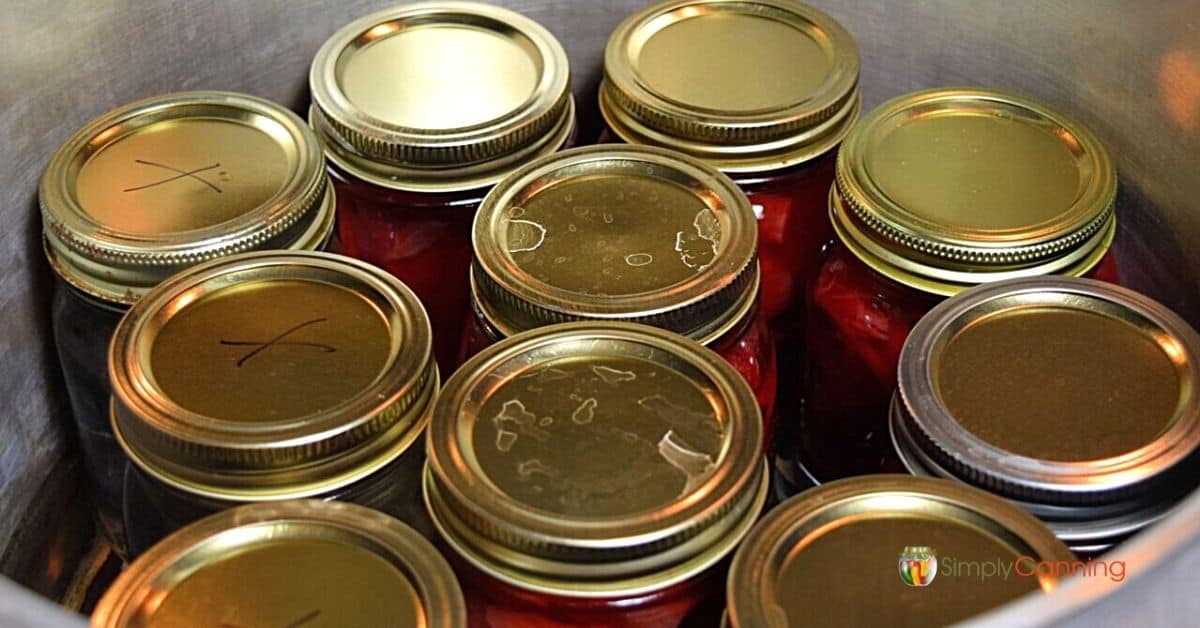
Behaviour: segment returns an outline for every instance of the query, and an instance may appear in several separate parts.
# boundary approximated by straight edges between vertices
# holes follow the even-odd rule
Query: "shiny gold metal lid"
[[[1033,591],[1052,592],[1063,575],[1060,560],[1069,567],[1077,563],[1068,549],[1038,520],[1000,498],[954,481],[893,475],[873,475],[835,481],[810,490],[775,507],[750,532],[732,560],[727,589],[728,624],[733,628],[815,625],[877,626],[942,626],[960,621]],[[1052,569],[1038,568],[1047,561]]]
[[[1093,280],[1049,277],[1020,279],[981,286],[939,304],[913,330],[903,350],[899,372],[899,396],[908,430],[922,451],[949,474],[1012,498],[1060,506],[1108,504],[1140,499],[1165,491],[1176,493],[1194,485],[1200,441],[1200,337],[1182,319],[1157,302],[1125,288]]]
[[[836,192],[831,193],[830,214],[839,238],[867,264],[898,281],[933,293],[949,295],[976,284],[1017,277],[1049,274],[1082,275],[1092,268],[1109,248],[1115,232],[1114,202],[1118,182],[1111,159],[1096,137],[1079,123],[1036,101],[1015,94],[975,88],[925,90],[896,98],[871,111],[845,140],[838,155]]]
[[[318,51],[311,66],[310,85],[313,101],[309,121],[324,143],[328,158],[353,175],[385,187],[419,191],[467,190],[492,184],[523,162],[557,150],[569,138],[574,126],[574,107],[569,84],[568,57],[559,42],[543,26],[510,10],[480,3],[439,1],[404,5],[360,18],[337,31]]]
[[[465,559],[496,578],[523,588],[575,597],[609,597],[643,594],[696,575],[729,553],[756,518],[766,497],[761,418],[754,396],[742,378],[720,356],[676,334],[634,323],[574,323],[548,326],[496,343],[467,362],[447,383],[429,427],[426,497],[433,519],[449,545]]]
[[[80,291],[108,303],[129,305],[161,280],[191,265],[233,253],[257,249],[320,249],[332,231],[334,200],[319,142],[300,118],[277,104],[248,95],[224,92],[185,92],[154,97],[121,107],[94,119],[71,136],[53,156],[41,180],[39,191],[46,255],[58,274]]]
[[[103,596],[91,618],[93,628],[160,628],[289,626],[298,628],[369,627],[466,627],[466,613],[462,593],[448,564],[428,541],[403,523],[370,509],[352,504],[308,500],[248,505],[220,512],[175,532],[133,562]]]
[[[754,305],[758,284],[756,220],[746,197],[729,178],[702,162],[664,149],[637,146],[603,145],[566,150],[525,166],[490,191],[475,216],[473,284],[477,306],[487,321],[505,336],[546,324],[581,319],[631,320],[668,329],[707,343],[738,322]]]
[[[770,170],[804,162],[834,149],[853,125],[859,113],[859,58],[855,41],[837,21],[819,10],[790,0],[673,0],[653,5],[627,18],[612,33],[605,48],[605,77],[600,90],[600,108],[611,130],[627,142],[667,147],[696,156],[728,172]]]
[[[109,372],[113,390],[113,427],[119,441],[131,459],[149,475],[188,493],[234,501],[257,501],[319,495],[370,475],[412,446],[423,432],[438,386],[438,373],[431,355],[431,335],[428,318],[414,294],[391,275],[367,264],[332,254],[275,252],[239,255],[193,268],[161,284],[130,309],[116,329],[110,351]]]

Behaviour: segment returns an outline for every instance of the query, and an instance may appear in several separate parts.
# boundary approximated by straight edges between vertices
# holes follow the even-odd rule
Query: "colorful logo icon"
[[[900,554],[898,562],[898,569],[901,580],[908,586],[919,587],[928,586],[934,579],[937,573],[937,558],[932,548],[923,546],[906,546]]]

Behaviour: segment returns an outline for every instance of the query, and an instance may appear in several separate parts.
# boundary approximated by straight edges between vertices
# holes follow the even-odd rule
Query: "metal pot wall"
[[[0,121],[6,148],[1,157],[0,303],[4,314],[0,327],[0,395],[6,411],[0,430],[0,572],[22,584],[0,577],[0,625],[76,626],[84,619],[57,610],[31,591],[60,595],[67,566],[86,550],[86,539],[72,534],[86,528],[65,401],[48,327],[50,272],[42,259],[35,184],[51,153],[64,138],[86,120],[117,105],[154,94],[185,89],[227,89],[249,92],[301,108],[307,100],[307,67],[319,44],[343,22],[392,3],[366,0],[344,2],[195,0],[191,2],[108,0],[57,3],[11,0],[1,21]],[[1127,281],[1200,325],[1200,31],[1200,1],[1165,3],[1148,10],[1136,3],[1075,1],[1021,2],[809,0],[838,18],[856,38],[862,53],[862,89],[868,109],[891,96],[920,88],[948,85],[981,85],[1016,89],[1044,100],[1083,120],[1108,144],[1121,176],[1119,247]],[[1055,596],[1027,598],[980,619],[984,624],[1178,623],[1200,612],[1200,493],[1192,495],[1171,517],[1118,549],[1110,558],[1128,563],[1124,583],[1094,577],[1067,583]],[[584,137],[594,136],[599,126],[594,103],[605,37],[623,16],[646,3],[635,0],[511,0],[504,3],[545,24],[562,40],[571,57]]]

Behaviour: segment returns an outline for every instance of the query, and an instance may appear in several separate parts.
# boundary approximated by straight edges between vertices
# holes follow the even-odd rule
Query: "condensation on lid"
[[[509,334],[550,322],[597,318],[644,322],[702,339],[737,315],[756,284],[757,236],[754,216],[746,198],[728,178],[701,162],[667,150],[635,146],[602,145],[568,150],[527,165],[490,192],[476,215],[473,237],[477,297],[493,325]]]

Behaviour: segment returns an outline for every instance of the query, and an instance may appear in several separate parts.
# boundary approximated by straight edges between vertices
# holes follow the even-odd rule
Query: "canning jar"
[[[158,96],[123,106],[92,120],[68,138],[51,159],[42,178],[39,191],[46,257],[57,274],[52,307],[54,338],[102,529],[119,554],[125,546],[120,513],[124,457],[113,438],[109,421],[107,355],[112,333],[127,307],[158,282],[193,264],[236,252],[257,249],[322,249],[333,229],[334,191],[328,183],[319,142],[302,120],[279,105],[247,95],[223,92],[190,92]]]
[[[110,358],[110,376],[113,387],[112,418],[116,438],[132,462],[125,514],[132,555],[142,551],[162,534],[219,509],[246,503],[311,497],[352,501],[376,508],[428,531],[420,496],[420,471],[424,456],[421,438],[439,385],[428,322],[416,296],[394,277],[368,264],[333,254],[268,252],[239,255],[196,267],[162,283],[132,307],[115,331]]]
[[[571,149],[529,164],[495,187],[482,204],[474,225],[472,291],[474,316],[468,324],[463,344],[466,357],[495,341],[541,325],[572,320],[597,319],[641,322],[683,334],[717,351],[733,364],[753,389],[768,423],[772,415],[777,382],[774,348],[758,303],[759,283],[754,218],[745,197],[727,177],[702,162],[671,151],[649,147],[606,145]]]
[[[747,384],[720,356],[679,335],[644,325],[586,321],[547,326],[506,339],[471,358],[447,383],[429,424],[426,502],[462,583],[472,627],[587,625],[591,626],[676,627],[687,617],[710,610],[704,604],[720,597],[724,561],[760,512],[768,490],[758,406]]]
[[[955,624],[1032,592],[1051,593],[1068,575],[1097,569],[1075,559],[1067,548],[1037,519],[999,498],[972,487],[945,480],[888,475],[871,475],[836,481],[794,497],[772,510],[752,529],[734,557],[727,584],[727,625],[731,628],[770,626],[903,626],[915,628]]]
[[[456,367],[462,322],[469,312],[470,229],[475,211],[488,188],[518,166],[570,144],[576,131],[566,52],[549,31],[528,18],[500,7],[468,2],[429,2],[401,6],[363,17],[338,30],[320,49],[312,62],[310,122],[323,143],[338,196],[338,240],[342,253],[373,263],[400,278],[418,295],[430,315],[434,335],[435,355],[443,372],[450,373]]]
[[[803,406],[781,408],[780,415],[795,419],[780,426],[778,469],[784,485],[883,471],[902,471],[887,439],[887,418],[901,348],[911,327],[937,302],[972,285],[1016,277],[1052,274],[1092,276],[1117,281],[1115,263],[1109,250],[1117,226],[1113,207],[1118,182],[1110,157],[1092,133],[1063,115],[1023,96],[985,89],[937,89],[898,97],[873,110],[847,138],[839,152],[837,181],[829,196],[829,211],[837,236],[810,291]],[[783,387],[800,386],[800,381],[785,381]]]
[[[827,211],[827,192],[833,181],[836,148],[857,119],[860,106],[858,50],[853,38],[836,20],[821,11],[790,0],[674,0],[654,4],[625,19],[613,32],[606,45],[599,103],[607,128],[603,139],[666,147],[697,157],[727,173],[748,196],[757,218],[762,279],[761,300],[763,312],[777,338],[782,357],[798,352],[802,337],[804,288],[818,269],[822,247],[833,238]]]
[[[1200,462],[1200,336],[1172,311],[1142,295],[1108,283],[1075,278],[1026,278],[983,286],[961,293],[936,307],[912,330],[901,356],[898,390],[891,419],[895,445],[910,472],[956,479],[991,490],[1039,516],[1078,554],[1095,555],[1160,518],[1183,496],[1196,487]]]
[[[248,505],[209,516],[171,535],[126,568],[100,600],[90,623],[96,628],[130,628],[149,625],[170,628],[200,626],[224,627],[409,626],[466,627],[466,615],[461,591],[450,568],[431,543],[398,520],[357,505],[308,500]]]

